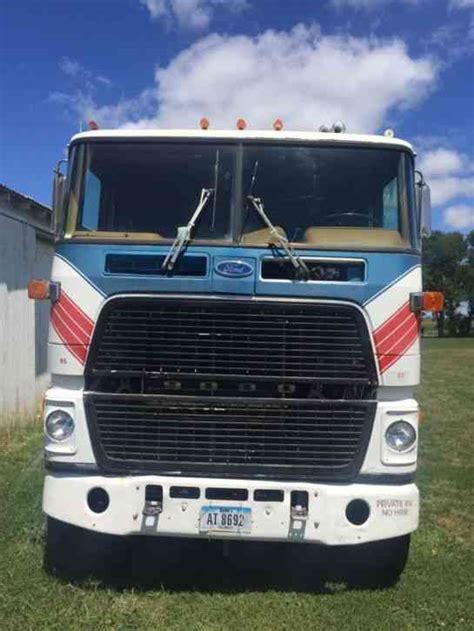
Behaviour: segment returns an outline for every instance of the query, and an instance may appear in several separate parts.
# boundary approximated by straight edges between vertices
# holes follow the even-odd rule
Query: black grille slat
[[[86,402],[89,421],[94,429],[99,451],[105,465],[112,470],[123,467],[152,470],[169,471],[176,470],[225,475],[249,475],[257,473],[266,477],[287,475],[297,479],[318,476],[324,479],[347,479],[357,469],[364,454],[373,417],[375,403],[371,401],[338,401],[243,399],[222,398],[218,403],[205,398],[95,393],[86,393]]]
[[[88,362],[88,373],[141,374],[213,374],[217,376],[259,376],[296,379],[306,377],[322,380],[358,383],[370,383],[374,381],[375,373],[363,317],[356,309],[347,305],[316,304],[309,301],[211,300],[152,297],[135,298],[119,297],[106,304],[99,319]]]

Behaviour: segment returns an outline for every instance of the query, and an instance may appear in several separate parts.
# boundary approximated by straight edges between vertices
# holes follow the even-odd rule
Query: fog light
[[[409,450],[414,444],[416,440],[416,432],[414,427],[406,421],[401,420],[393,423],[388,427],[385,433],[385,439],[388,446],[395,451],[402,452]]]
[[[48,415],[45,422],[45,431],[47,436],[54,441],[63,441],[70,437],[74,430],[74,421],[71,415],[67,412],[63,410],[55,410]]]

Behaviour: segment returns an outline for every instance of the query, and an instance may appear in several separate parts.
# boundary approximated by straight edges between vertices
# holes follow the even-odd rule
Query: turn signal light
[[[442,292],[423,292],[423,310],[428,311],[435,312],[439,312],[443,311],[444,303],[444,296]]]
[[[439,312],[443,310],[444,306],[444,297],[442,292],[418,292],[410,294],[410,308],[413,313],[419,313],[423,311]]]
[[[44,300],[51,299],[54,303],[59,297],[60,285],[58,283],[42,280],[31,280],[28,284],[28,298],[36,300]]]

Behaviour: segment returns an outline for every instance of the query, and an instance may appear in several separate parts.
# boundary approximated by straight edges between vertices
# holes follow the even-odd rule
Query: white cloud
[[[432,202],[434,206],[441,206],[455,199],[459,198],[474,197],[474,178],[457,176],[458,177],[447,177],[428,179],[432,194]]]
[[[169,5],[167,0],[140,0],[141,4],[147,7],[148,10],[152,19],[159,19],[167,16],[169,11]]]
[[[112,82],[106,77],[102,75],[95,75],[89,70],[77,61],[66,56],[65,56],[60,59],[58,64],[61,71],[65,74],[83,85],[84,89],[92,90],[97,83],[108,87],[112,85]]]
[[[440,147],[423,153],[417,166],[423,173],[431,188],[433,206],[440,206],[459,198],[467,198],[474,197],[474,166],[466,156],[451,148]]]
[[[61,105],[70,113],[79,118],[82,123],[86,123],[91,120],[98,122],[102,128],[105,120],[107,123],[106,127],[113,128],[123,127],[126,120],[130,126],[138,117],[138,113],[142,115],[147,112],[151,113],[155,111],[157,107],[156,98],[156,91],[153,89],[148,89],[143,91],[136,97],[129,99],[122,99],[112,105],[97,106],[91,94],[82,90],[78,90],[71,94],[59,91],[54,92],[49,95],[49,101]]]
[[[61,71],[70,76],[75,77],[82,73],[84,70],[82,66],[76,61],[68,57],[62,57],[59,63],[59,68],[60,66]]]
[[[232,128],[239,116],[245,117],[251,128],[269,128],[276,117],[281,117],[286,127],[292,129],[314,129],[323,123],[328,124],[337,119],[345,120],[348,130],[354,132],[371,132],[380,128],[387,118],[402,110],[413,107],[429,93],[436,81],[437,67],[433,59],[412,57],[402,41],[369,39],[346,36],[324,36],[316,26],[309,27],[301,24],[286,32],[269,30],[255,37],[212,35],[203,38],[179,54],[165,67],[157,67],[155,74],[155,86],[146,90],[147,98],[138,97],[111,105],[95,108],[95,117],[104,126],[169,127],[194,128],[202,115],[210,118],[212,128]],[[91,99],[87,106],[89,114],[94,108]],[[156,107],[150,115],[153,94]]]
[[[463,9],[464,8],[474,8],[474,0],[450,0],[450,4],[449,2],[450,7],[455,8]]]
[[[444,222],[450,227],[461,230],[466,230],[474,227],[474,205],[456,205],[445,209],[443,214]]]
[[[420,0],[330,0],[331,4],[337,8],[350,7],[357,10],[376,10],[393,3],[397,2],[403,4],[418,4]],[[471,0],[464,0],[467,1]]]
[[[438,148],[422,155],[419,166],[422,171],[432,177],[449,175],[461,170],[467,166],[467,158],[456,151],[452,149]]]
[[[208,28],[214,16],[216,10],[223,9],[236,13],[248,8],[247,0],[140,0],[140,3],[147,8],[153,20],[161,20],[169,25],[175,23],[180,27],[191,30],[204,30]]]

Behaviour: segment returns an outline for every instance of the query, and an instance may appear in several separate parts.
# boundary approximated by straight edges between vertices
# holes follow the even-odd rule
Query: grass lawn
[[[298,557],[292,564],[273,557],[267,559],[268,573],[255,582],[253,574],[232,574],[232,562],[226,558],[200,553],[190,561],[187,556],[176,556],[176,564],[182,574],[194,572],[193,589],[164,586],[142,582],[126,589],[117,589],[94,580],[79,584],[62,582],[45,574],[42,565],[43,518],[41,514],[42,456],[40,430],[22,430],[10,437],[4,436],[0,450],[0,624],[2,629],[152,629],[248,630],[273,629],[423,629],[443,627],[447,629],[474,629],[473,579],[474,569],[473,505],[474,339],[425,339],[424,344],[423,386],[419,396],[424,414],[421,430],[421,462],[418,479],[423,497],[421,527],[413,537],[410,557],[406,571],[397,587],[387,590],[352,591],[339,584],[329,584],[318,590],[298,581]],[[200,571],[207,561],[207,572]]]

